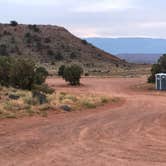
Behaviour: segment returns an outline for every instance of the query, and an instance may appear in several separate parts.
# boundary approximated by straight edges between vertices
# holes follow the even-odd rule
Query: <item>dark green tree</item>
[[[82,42],[85,46],[86,45],[89,43],[85,40],[82,40]]]
[[[11,86],[15,88],[21,89],[25,89],[30,90],[36,85],[41,85],[45,82],[46,78],[48,75],[48,73],[45,68],[41,67],[36,67],[35,63],[33,61],[20,58],[21,59],[16,59],[9,57],[5,57],[1,56],[0,59],[0,84],[3,86]]]
[[[12,59],[7,57],[0,57],[0,84],[3,86],[9,86],[10,82],[10,77],[11,65]]]
[[[161,66],[158,64],[153,64],[151,71],[151,74],[149,78],[148,79],[149,84],[150,83],[154,83],[155,81],[155,74],[162,72],[161,71]]]
[[[45,82],[46,79],[48,75],[48,71],[43,67],[38,67],[35,72],[35,84],[40,85]]]
[[[33,24],[35,25],[28,25],[29,29],[35,32],[40,32],[40,30],[37,25]]]
[[[15,60],[12,64],[10,74],[10,85],[11,83],[12,87],[22,89],[26,89],[31,90],[32,87],[34,83],[35,70],[35,66],[34,62],[30,61],[31,60],[20,59],[19,60]]]
[[[63,54],[62,56],[61,52],[57,52],[54,56],[53,58],[58,61],[60,61],[64,59]]]
[[[73,86],[78,85],[80,84],[80,80],[82,73],[83,75],[83,70],[80,66],[76,65],[70,65],[72,66],[65,67],[63,75],[63,78]]]
[[[149,78],[148,79],[149,84],[150,83],[154,83],[155,81],[155,74],[159,73],[163,72],[161,73],[166,73],[166,54],[164,54],[164,55],[160,57],[157,64],[153,64],[151,70],[151,74]]]
[[[17,21],[12,20],[11,22],[10,20],[10,25],[13,26],[17,26],[18,25]]]
[[[161,72],[166,73],[166,54],[162,54],[164,55],[160,57],[158,61],[158,64],[160,67]]]
[[[70,55],[70,59],[75,59],[77,56],[73,51]]]
[[[8,54],[8,50],[6,45],[5,44],[1,44],[0,47],[0,55],[5,56],[9,55]]]
[[[61,65],[58,70],[58,75],[63,77],[64,72],[65,68],[65,65]]]

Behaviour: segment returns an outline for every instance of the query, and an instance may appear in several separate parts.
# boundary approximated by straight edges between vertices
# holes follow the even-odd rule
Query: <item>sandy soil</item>
[[[83,86],[79,88],[69,88],[63,80],[57,79],[49,79],[48,81],[51,86],[56,87],[57,91],[62,90],[77,93],[103,93],[112,96],[118,96],[124,98],[126,102],[117,105],[117,106],[106,105],[95,110],[77,111],[77,112],[58,114],[50,113],[48,118],[35,117],[11,120],[2,120],[0,123],[0,165],[5,166],[85,166],[166,166],[166,96],[157,92],[143,91],[133,90],[132,86],[146,82],[145,78],[107,78],[103,79],[95,78],[86,78],[82,80]]]

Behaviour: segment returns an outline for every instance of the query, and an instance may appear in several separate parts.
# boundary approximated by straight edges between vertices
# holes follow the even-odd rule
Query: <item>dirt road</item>
[[[166,166],[166,97],[158,92],[138,91],[133,90],[132,86],[142,83],[146,81],[144,78],[108,78],[104,79],[92,78],[82,79],[84,85],[80,88],[68,88],[62,80],[58,79],[51,79],[47,81],[58,90],[71,91],[77,93],[104,93],[113,96],[120,96],[126,100],[124,104],[113,108],[109,105],[95,110],[91,110],[54,115],[54,113],[50,113],[49,117],[47,118],[36,117],[12,120],[4,120],[0,122],[0,166],[85,166]]]

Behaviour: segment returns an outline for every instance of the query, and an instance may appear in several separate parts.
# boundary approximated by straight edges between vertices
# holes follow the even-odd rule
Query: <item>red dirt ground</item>
[[[1,120],[0,125],[0,166],[85,166],[166,166],[166,97],[158,92],[143,91],[133,90],[133,86],[145,82],[146,78],[107,78],[103,79],[99,78],[85,78],[82,80],[83,86],[75,88],[68,87],[64,81],[58,78],[56,79],[49,79],[48,83],[59,91],[60,90],[78,93],[102,93],[113,96],[118,96],[124,98],[126,102],[117,105],[116,107],[109,104],[107,106],[101,107],[95,110],[76,111],[76,112],[58,114],[50,113],[48,118],[34,117],[30,118]]]

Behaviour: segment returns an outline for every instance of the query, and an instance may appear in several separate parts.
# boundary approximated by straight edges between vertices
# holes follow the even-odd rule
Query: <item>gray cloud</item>
[[[60,0],[34,0],[27,0],[29,1],[21,0],[0,0],[0,12],[1,10],[0,21],[3,22],[8,22],[13,19],[18,21],[22,23],[43,24],[51,24],[63,26],[70,30],[74,34],[81,37],[92,36],[112,37],[129,36],[134,36],[159,37],[166,38],[166,31],[165,33],[166,25],[166,1],[160,0],[156,1],[156,0],[147,1],[139,0],[88,0]]]

